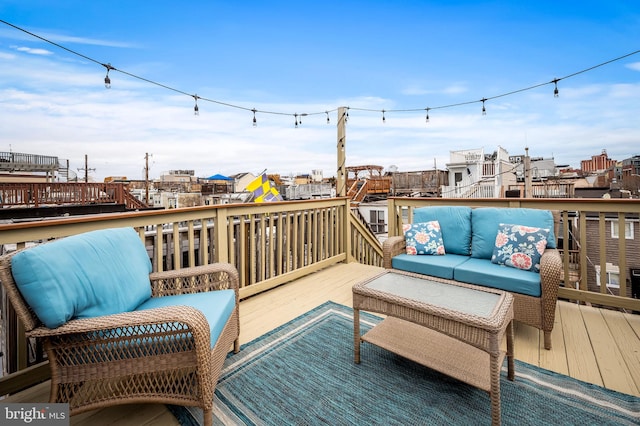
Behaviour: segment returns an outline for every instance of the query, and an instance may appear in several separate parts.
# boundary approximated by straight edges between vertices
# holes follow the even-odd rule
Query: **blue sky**
[[[322,170],[325,176],[336,175],[337,107],[350,107],[346,136],[347,165],[375,164],[404,171],[445,168],[451,150],[483,148],[489,154],[501,145],[512,155],[523,154],[526,146],[531,156],[554,157],[557,163],[579,167],[581,161],[606,150],[617,161],[640,153],[640,53],[559,81],[559,97],[553,98],[553,84],[490,100],[496,96],[561,78],[640,50],[640,2],[623,0],[587,1],[331,1],[317,2],[251,1],[157,1],[5,0],[0,4],[1,19],[99,62],[94,62],[0,23],[0,149],[68,158],[72,168],[83,168],[86,153],[94,180],[123,175],[135,179],[142,179],[145,153],[151,154],[150,177],[172,169],[194,169],[197,176],[263,171],[287,175]],[[100,63],[178,90],[174,91],[111,70],[112,89],[104,88],[105,69]],[[252,108],[277,114],[256,113],[257,127],[252,127]],[[198,117],[193,113],[194,99],[189,94],[200,96]],[[305,117],[296,129],[295,114],[320,113]],[[426,123],[424,109],[430,107],[430,121]],[[470,102],[450,109],[438,107]],[[483,97],[487,114],[481,114]]]

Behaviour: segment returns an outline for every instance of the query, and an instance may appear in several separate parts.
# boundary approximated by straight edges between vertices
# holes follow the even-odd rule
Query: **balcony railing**
[[[559,290],[559,298],[632,311],[640,311],[640,300],[633,297],[634,295],[630,270],[640,268],[640,200],[619,199],[615,200],[555,199],[525,199],[521,198],[497,199],[487,199],[389,198],[389,236],[401,235],[402,223],[411,223],[414,208],[438,205],[461,205],[473,207],[496,207],[513,208],[520,207],[560,211],[561,227],[558,233],[560,250],[563,255],[563,271],[564,285]],[[596,274],[598,269],[606,271],[608,265],[615,265],[618,272],[614,285],[607,281],[611,274]],[[634,294],[639,297],[640,288]]]
[[[0,246],[10,250],[91,230],[127,226],[134,227],[145,242],[154,271],[174,269],[219,261],[233,263],[239,271],[241,283],[240,296],[244,298],[299,278],[339,262],[355,262],[382,266],[382,251],[380,245],[362,223],[353,217],[348,197],[328,199],[259,204],[236,204],[100,215],[4,225],[0,225]],[[389,198],[388,235],[400,235],[403,223],[411,222],[414,208],[431,205],[464,205],[474,207],[487,206],[511,208],[520,207],[555,210],[561,213],[559,244],[563,254],[565,283],[559,292],[559,298],[632,311],[640,311],[640,301],[632,297],[630,268],[640,268],[640,200],[495,199]],[[16,392],[48,377],[48,368],[36,343],[28,342],[10,307],[2,305],[3,324],[0,342],[4,345],[4,373],[10,373],[0,379],[0,395]],[[608,274],[596,274],[596,264],[605,272],[608,264],[616,265],[619,271],[617,286],[607,285]]]
[[[123,183],[71,183],[67,182],[59,183],[4,183],[0,184],[0,207],[4,208],[11,207],[35,207],[69,205],[108,204],[122,204],[131,209],[146,208],[146,205],[133,197]]]
[[[245,298],[309,274],[336,263],[356,261],[372,265],[382,266],[382,248],[373,235],[353,215],[348,197],[309,201],[256,204],[233,204],[181,209],[100,215],[5,225],[0,225],[0,245],[7,250],[17,249],[49,240],[98,229],[133,226],[145,242],[154,271],[170,270],[217,262],[230,262],[238,269],[240,277],[240,297]],[[2,340],[5,350],[3,371],[9,374],[0,379],[0,395],[14,392],[45,378],[48,370],[42,362],[41,350],[35,342],[27,342],[22,329],[9,305],[5,302],[2,307],[3,317],[3,333]]]

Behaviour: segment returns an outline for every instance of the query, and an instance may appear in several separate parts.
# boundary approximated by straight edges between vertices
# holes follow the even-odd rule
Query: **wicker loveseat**
[[[561,256],[556,248],[557,234],[559,227],[559,213],[535,209],[513,208],[471,208],[463,206],[435,206],[414,209],[412,224],[419,225],[437,221],[443,244],[444,255],[414,255],[408,252],[405,236],[392,236],[383,243],[384,267],[397,269],[509,291],[514,295],[514,319],[544,331],[544,347],[551,350],[551,333],[554,323],[558,289],[562,270]],[[502,224],[513,224],[549,230],[546,248],[540,258],[539,271],[524,270],[499,264],[495,260],[496,237]]]
[[[133,228],[115,228],[84,233],[14,252],[0,258],[0,280],[26,331],[27,337],[41,338],[50,363],[51,375],[50,402],[68,402],[72,415],[89,410],[117,404],[149,402],[202,407],[206,424],[212,424],[213,393],[225,358],[232,346],[235,352],[239,350],[238,273],[230,264],[214,264],[152,274],[149,257],[140,237]]]

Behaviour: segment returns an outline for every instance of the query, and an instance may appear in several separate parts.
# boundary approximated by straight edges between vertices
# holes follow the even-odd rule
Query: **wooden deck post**
[[[346,138],[346,107],[339,107],[338,110],[337,137],[337,165],[336,188],[336,196],[346,196],[346,154],[345,150]]]

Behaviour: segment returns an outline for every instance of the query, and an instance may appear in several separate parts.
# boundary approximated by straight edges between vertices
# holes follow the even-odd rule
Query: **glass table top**
[[[463,313],[486,318],[490,317],[501,297],[499,294],[492,293],[449,284],[431,280],[427,278],[415,277],[392,272],[388,272],[367,283],[365,287],[390,294],[396,296]]]

